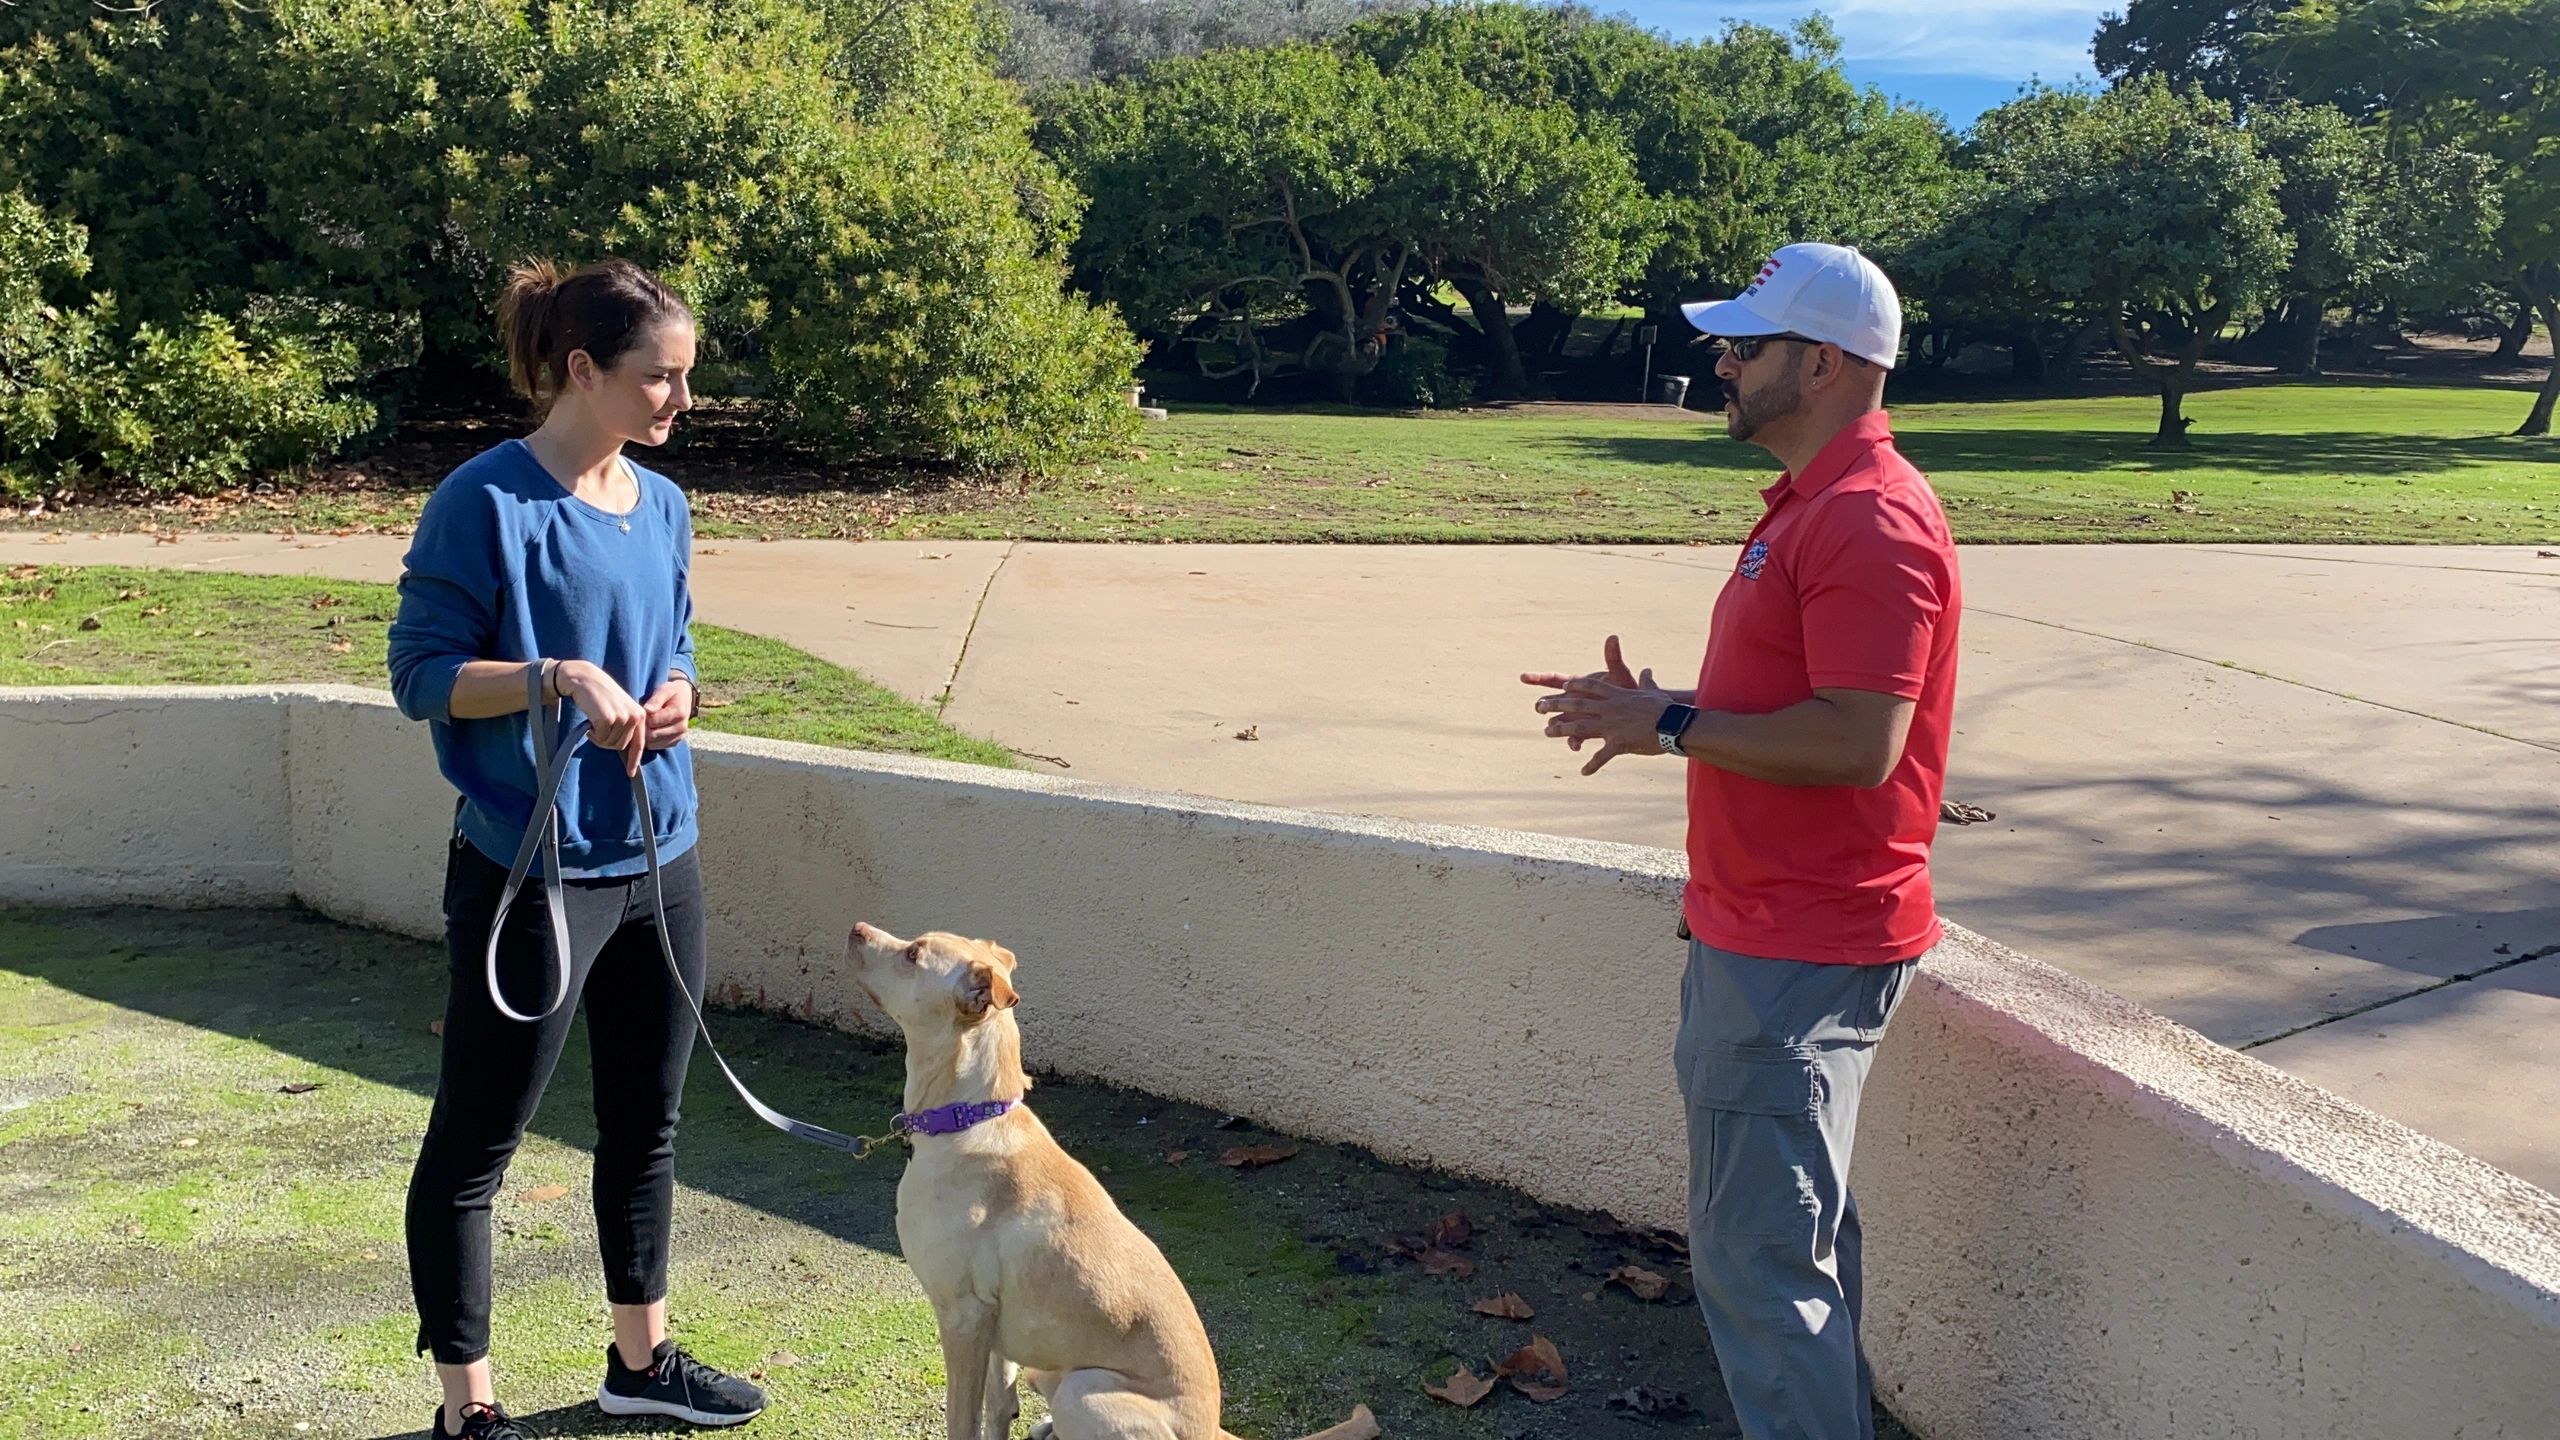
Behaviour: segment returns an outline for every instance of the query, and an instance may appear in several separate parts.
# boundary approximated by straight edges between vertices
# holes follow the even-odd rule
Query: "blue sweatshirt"
[[[469,660],[583,659],[604,669],[638,702],[675,674],[695,679],[688,580],[691,536],[687,499],[671,480],[633,463],[641,498],[629,515],[616,515],[569,495],[520,440],[509,440],[471,459],[448,476],[425,506],[405,561],[397,617],[390,628],[388,662],[394,695],[404,716],[429,722],[441,770],[463,797],[459,829],[485,856],[511,865],[531,817],[537,784],[528,714],[455,720],[449,702],[460,671]],[[589,745],[581,750],[559,793],[563,876],[634,876],[647,868],[639,820],[620,754]],[[673,859],[697,840],[697,797],[689,745],[645,752],[644,769],[661,859]]]

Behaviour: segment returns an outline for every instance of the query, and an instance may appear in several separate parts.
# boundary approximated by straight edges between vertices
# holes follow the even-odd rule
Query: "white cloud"
[[[1728,17],[1783,28],[1817,8],[1829,16],[1841,37],[1846,61],[1874,70],[2023,80],[2034,75],[2055,82],[2090,72],[2089,45],[2107,0],[1853,0],[1818,5],[1777,0],[1622,0],[1638,22],[1679,35],[1712,34]]]

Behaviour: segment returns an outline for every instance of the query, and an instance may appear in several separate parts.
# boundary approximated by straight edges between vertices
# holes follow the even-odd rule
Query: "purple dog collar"
[[[893,1120],[893,1129],[904,1134],[937,1136],[955,1134],[1006,1114],[1018,1103],[1012,1099],[974,1102],[960,1102],[923,1111],[899,1113]]]

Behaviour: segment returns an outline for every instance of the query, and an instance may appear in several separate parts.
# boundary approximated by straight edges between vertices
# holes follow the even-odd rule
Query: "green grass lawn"
[[[0,1440],[419,1436],[436,1403],[431,1368],[415,1356],[401,1201],[435,1086],[447,965],[442,947],[332,923],[308,912],[0,909],[0,1314],[0,1361],[10,1378]],[[1368,1403],[1397,1440],[1625,1439],[1732,1432],[1678,1252],[1593,1215],[1553,1211],[1517,1193],[1397,1166],[1351,1149],[1289,1140],[1216,1113],[1094,1084],[1050,1082],[1030,1102],[1182,1274],[1220,1353],[1229,1429],[1257,1440],[1290,1440]],[[674,1334],[707,1360],[759,1376],[774,1404],[746,1433],[772,1440],[942,1436],[942,1364],[929,1308],[895,1249],[896,1150],[862,1162],[779,1135],[755,1120],[698,1057],[685,1098],[670,1301]],[[685,1433],[601,1416],[592,1405],[607,1330],[587,1181],[594,1126],[584,1027],[578,1028],[495,1203],[494,1365],[501,1395],[544,1436]],[[885,1045],[762,1013],[715,1012],[721,1045],[770,1103],[823,1124],[874,1133],[899,1104],[902,1059]],[[1464,1362],[1480,1374],[1536,1334],[1554,1342],[1570,1370],[1570,1393],[1543,1406],[1505,1389],[1463,1412],[1423,1394]],[[1390,1244],[1454,1213],[1469,1217],[1468,1276],[1429,1273]],[[1227,1146],[1296,1145],[1295,1156],[1255,1171],[1218,1164]],[[1650,1304],[1604,1278],[1633,1263],[1674,1284]],[[1535,1309],[1528,1323],[1475,1313],[1474,1301],[1510,1292]],[[1695,1411],[1639,1417],[1614,1399],[1637,1390]],[[1035,1065],[1041,1024],[1036,990],[1019,1011]]]
[[[1135,455],[1037,482],[926,481],[779,463],[769,474],[731,456],[716,463],[670,450],[664,467],[692,490],[701,535],[1138,541],[1539,542],[1732,542],[1748,531],[1774,467],[1763,452],[1726,440],[1717,415],[1649,409],[1532,408],[1404,415],[1344,410],[1185,409],[1146,430]],[[2530,543],[2560,542],[2560,442],[2507,436],[2527,399],[2512,388],[2315,384],[2246,385],[2191,396],[2192,449],[2151,451],[2158,402],[2143,396],[1916,405],[1895,410],[1905,450],[1936,483],[1960,540],[1979,543],[2120,541]],[[447,452],[395,484],[372,462],[360,478],[214,507],[85,506],[12,526],[92,530],[192,525],[239,529],[405,528],[428,486],[464,450]]]
[[[290,577],[264,577],[168,570],[24,565],[0,570],[0,685],[344,683],[386,688],[387,628],[398,603],[392,586]],[[707,710],[696,724],[707,730],[1001,766],[1017,764],[1003,746],[953,730],[926,709],[839,667],[774,640],[699,624],[694,630]]]

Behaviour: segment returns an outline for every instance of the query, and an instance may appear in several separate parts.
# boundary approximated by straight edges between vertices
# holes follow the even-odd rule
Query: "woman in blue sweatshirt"
[[[388,663],[402,713],[429,724],[441,770],[461,794],[443,894],[452,969],[437,1095],[407,1200],[406,1225],[421,1352],[433,1352],[444,1394],[437,1431],[478,1440],[519,1440],[528,1433],[496,1403],[488,1358],[491,1279],[490,1203],[561,1053],[578,1001],[588,1010],[597,1129],[592,1192],[614,1332],[598,1402],[611,1415],[664,1415],[707,1426],[743,1423],[765,1405],[757,1387],[698,1362],[667,1339],[665,1302],[672,1215],[674,1137],[695,1022],[660,953],[660,914],[685,985],[698,997],[704,982],[704,923],[688,720],[698,712],[688,581],[691,535],[687,500],[670,480],[624,458],[625,445],[662,445],[686,408],[697,339],[689,310],[640,266],[608,260],[563,277],[547,262],[513,270],[499,308],[512,378],[543,418],[531,436],[502,443],[455,469],[425,505],[406,563]],[[537,799],[530,687],[538,681],[543,703],[565,702],[592,725],[559,790],[558,884],[566,904],[567,999],[534,1024],[508,1018],[493,1002],[483,970],[491,923]],[[498,980],[512,1011],[538,1014],[559,985],[548,905],[514,905],[497,940]],[[629,776],[645,771],[650,814],[639,815]],[[652,829],[662,868],[650,879],[642,825]]]

